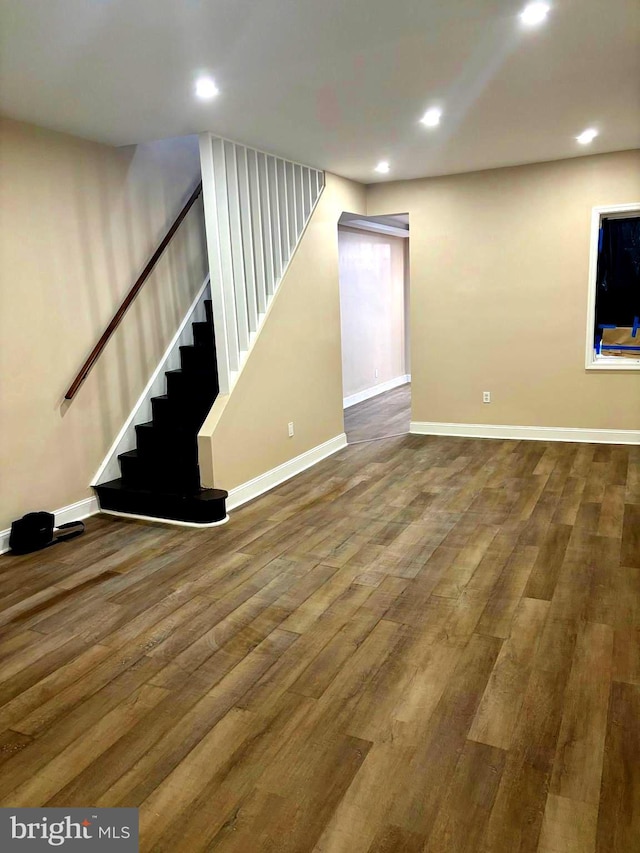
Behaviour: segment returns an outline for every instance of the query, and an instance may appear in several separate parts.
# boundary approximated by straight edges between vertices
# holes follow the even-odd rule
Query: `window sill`
[[[586,370],[591,371],[640,371],[640,359],[627,359],[612,357],[599,357],[586,363]]]

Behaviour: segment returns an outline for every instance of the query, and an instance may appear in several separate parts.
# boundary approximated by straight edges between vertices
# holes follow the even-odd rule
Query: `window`
[[[587,323],[586,369],[640,370],[640,203],[593,208],[591,236],[589,281],[589,299]]]

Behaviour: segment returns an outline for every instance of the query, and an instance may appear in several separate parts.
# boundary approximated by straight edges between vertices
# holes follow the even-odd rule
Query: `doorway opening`
[[[409,296],[410,291],[409,246],[410,225],[408,213],[368,217],[343,212],[338,224],[339,267],[341,316],[344,420],[348,444],[399,436],[409,432],[411,414]]]

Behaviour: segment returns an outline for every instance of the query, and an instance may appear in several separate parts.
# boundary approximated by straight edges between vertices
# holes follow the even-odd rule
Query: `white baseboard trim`
[[[343,399],[343,407],[345,409],[371,398],[405,384],[411,382],[411,375],[402,375],[400,376],[354,394]]]
[[[232,510],[265,493],[337,452],[347,446],[346,434],[342,433],[327,441],[243,484],[230,490],[227,501],[227,509]]]
[[[97,498],[94,496],[82,500],[54,511],[55,521],[56,526],[73,521],[81,520],[97,513],[100,511],[98,504]],[[10,528],[5,530],[0,531],[0,554],[9,550],[9,544]]]
[[[581,428],[480,424],[445,423],[441,422],[410,422],[410,433],[418,435],[453,436],[461,437],[572,442],[640,445],[640,430],[585,429]]]
[[[130,519],[181,527],[195,528],[200,529],[212,528],[226,524],[230,520],[227,514],[224,519],[215,522],[203,523],[189,522],[172,519],[167,519],[154,516],[149,516],[104,509],[99,509],[101,513],[125,519]]]

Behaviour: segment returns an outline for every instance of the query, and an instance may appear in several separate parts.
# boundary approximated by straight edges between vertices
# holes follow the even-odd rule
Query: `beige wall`
[[[412,420],[417,421],[618,429],[640,429],[640,374],[585,371],[584,362],[591,207],[640,200],[640,151],[632,151],[438,178],[368,186],[367,213],[372,216],[408,210],[410,216]],[[481,402],[484,389],[492,392],[492,404]]]
[[[218,399],[200,434],[199,444],[201,472],[205,483],[217,485],[222,488],[231,489],[342,433],[343,423],[337,222],[342,211],[364,213],[365,187],[327,173],[326,186],[271,306],[266,320],[231,395]],[[295,425],[295,436],[288,438],[287,425],[292,420]]]
[[[343,394],[347,397],[401,376],[405,374],[404,260],[405,240],[393,236],[339,227],[339,262],[343,383]]]
[[[11,121],[3,121],[0,130],[1,175],[0,191],[0,530],[25,511],[58,508],[90,496],[89,482],[175,332],[206,273],[202,212],[198,204],[190,213],[172,245],[75,399],[63,404],[64,392],[200,175],[197,140],[190,138],[117,149]]]

